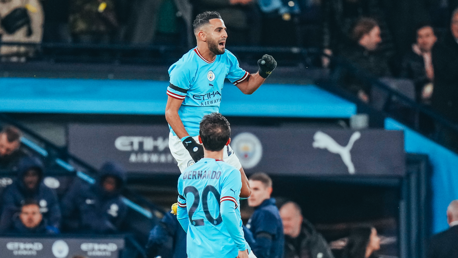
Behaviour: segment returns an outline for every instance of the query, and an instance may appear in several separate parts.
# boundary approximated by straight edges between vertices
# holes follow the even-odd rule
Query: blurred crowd
[[[125,183],[125,171],[114,162],[107,162],[100,168],[94,184],[75,180],[61,197],[56,194],[56,185],[46,175],[46,167],[41,160],[25,150],[21,143],[21,133],[16,127],[6,126],[0,132],[0,172],[14,171],[18,176],[0,192],[0,235],[34,235],[39,237],[64,233],[91,235],[95,236],[122,233],[128,233],[123,225],[126,221],[127,206],[120,197]],[[380,248],[380,239],[375,228],[368,226],[359,226],[353,229],[345,240],[336,257],[326,239],[315,229],[313,224],[303,217],[301,207],[289,199],[276,204],[276,199],[271,197],[273,189],[272,179],[266,173],[257,173],[250,176],[249,182],[252,192],[247,204],[255,210],[244,227],[245,238],[258,258],[280,257],[291,258],[308,258],[313,257],[332,258],[337,257],[354,258],[363,258],[362,254],[369,254],[372,258]],[[186,234],[179,224],[175,215],[167,212],[160,222],[151,230],[146,249],[149,257],[178,258],[186,258]]]
[[[121,233],[128,208],[121,198],[121,194],[125,181],[125,171],[118,165],[111,162],[105,163],[100,169],[94,184],[76,180],[69,188],[64,195],[59,198],[56,193],[56,182],[46,176],[46,167],[41,159],[21,148],[21,133],[16,127],[6,126],[0,132],[0,171],[9,172],[14,172],[18,175],[9,185],[2,189],[0,207],[0,234],[49,234],[70,233],[93,234],[108,234]]]
[[[169,0],[0,0],[0,55],[3,61],[24,61],[36,51],[35,47],[7,45],[12,42],[36,43],[124,44],[145,46],[156,45],[179,46],[191,49],[195,44],[192,23],[196,14],[210,9],[220,12],[228,29],[229,45],[320,48],[327,56],[342,57],[363,70],[392,84],[401,92],[423,105],[431,106],[454,122],[458,122],[455,94],[458,82],[455,71],[458,63],[458,0],[383,0]],[[361,76],[339,71],[339,84],[365,102],[379,103],[379,96],[372,92],[370,83],[360,80]],[[324,57],[315,63],[318,67],[335,69],[329,58]],[[450,139],[450,134],[446,132],[442,138]],[[396,78],[395,83],[389,78]]]

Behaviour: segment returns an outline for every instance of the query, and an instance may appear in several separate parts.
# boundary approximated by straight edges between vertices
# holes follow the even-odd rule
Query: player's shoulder
[[[233,63],[238,62],[238,60],[236,56],[230,51],[226,49],[224,54],[222,56],[225,61],[229,63]]]
[[[184,71],[190,71],[198,68],[197,67],[198,63],[196,59],[197,56],[195,52],[195,48],[194,48],[192,49],[191,49],[181,57],[178,61],[171,65],[169,69],[169,73],[175,70]]]
[[[225,177],[241,177],[239,170],[238,170],[234,167],[223,161],[217,161],[218,166],[221,168],[222,176]]]

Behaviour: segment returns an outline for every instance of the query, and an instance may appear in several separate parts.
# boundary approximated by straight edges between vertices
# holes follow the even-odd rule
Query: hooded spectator
[[[40,207],[40,211],[43,216],[49,223],[49,225],[57,229],[60,226],[61,214],[55,192],[43,183],[44,173],[43,165],[40,160],[34,157],[26,157],[21,159],[18,166],[18,175],[16,180],[9,186],[5,190],[3,194],[3,209],[0,224],[0,230],[3,231],[7,230],[11,226],[14,214],[20,210],[24,202],[29,199],[37,202]]]
[[[176,216],[170,213],[166,213],[160,222],[151,230],[148,241],[146,247],[148,253],[151,257],[176,258],[186,258],[186,233],[181,226],[178,221]]]
[[[22,135],[20,131],[16,128],[11,126],[7,126],[0,131],[0,170],[5,170],[16,171],[18,167],[17,167],[20,160],[24,157],[29,156],[24,150],[20,148],[21,144],[20,140]]]
[[[12,233],[23,234],[56,234],[60,232],[57,229],[48,225],[46,219],[44,219],[40,211],[40,207],[38,203],[34,200],[26,200],[21,208],[20,214],[13,219],[12,229],[8,232]]]
[[[127,208],[121,197],[121,193],[125,183],[125,172],[120,166],[112,162],[107,162],[101,168],[97,179],[94,185],[82,184],[74,184],[68,193],[64,198],[62,202],[63,217],[69,221],[75,222],[66,224],[67,230],[74,231],[79,231],[83,233],[96,233],[101,234],[114,233],[118,232],[126,216]],[[76,218],[71,216],[76,214]]]

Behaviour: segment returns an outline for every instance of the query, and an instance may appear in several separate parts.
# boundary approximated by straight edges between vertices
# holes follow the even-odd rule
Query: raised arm
[[[267,78],[277,66],[277,61],[271,56],[266,54],[260,59],[259,59],[257,63],[260,70],[255,74],[249,75],[247,79],[237,84],[237,86],[243,93],[248,95],[253,93],[264,83]]]

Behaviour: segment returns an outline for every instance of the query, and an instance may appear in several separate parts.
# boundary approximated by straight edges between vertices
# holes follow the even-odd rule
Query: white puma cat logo
[[[340,145],[332,138],[328,135],[320,131],[315,133],[314,137],[313,148],[327,149],[329,152],[340,155],[344,163],[347,167],[350,174],[356,173],[354,165],[351,160],[351,154],[350,152],[356,140],[358,140],[361,136],[361,132],[354,132],[350,138],[348,145],[344,147]]]

